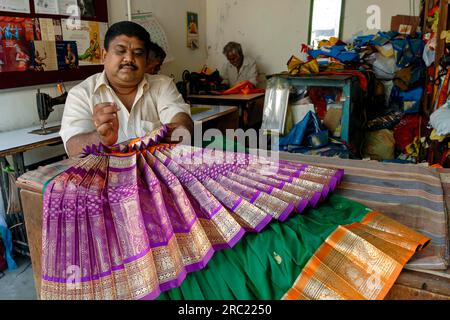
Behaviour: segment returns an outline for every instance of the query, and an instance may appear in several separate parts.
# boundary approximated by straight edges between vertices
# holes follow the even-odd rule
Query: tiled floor
[[[33,275],[31,264],[31,260],[29,258],[21,256],[15,256],[14,259],[18,266],[17,270],[6,271],[4,277],[0,279],[0,300],[37,300]]]

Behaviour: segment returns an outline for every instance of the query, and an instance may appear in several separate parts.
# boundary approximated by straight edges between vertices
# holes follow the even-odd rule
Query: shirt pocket
[[[159,120],[153,121],[149,121],[141,120],[141,132],[137,134],[140,136],[143,136],[148,133],[149,133],[162,126],[161,122]]]

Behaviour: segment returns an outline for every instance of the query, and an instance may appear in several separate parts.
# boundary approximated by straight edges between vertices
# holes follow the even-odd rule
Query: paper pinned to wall
[[[57,15],[59,14],[59,10],[58,1],[56,0],[34,0],[34,3],[35,13],[40,14],[46,14]]]
[[[175,60],[171,52],[167,36],[164,30],[152,13],[142,13],[137,14],[132,14],[132,21],[137,23],[144,27],[150,34],[152,41],[156,43],[163,48],[167,55],[164,63],[170,62]]]
[[[29,14],[30,12],[30,5],[29,0],[0,0],[0,11],[4,11],[20,13],[25,13]]]
[[[79,66],[92,65],[97,65],[102,64],[101,55],[103,47],[103,43],[108,26],[107,23],[104,23],[92,21],[87,21],[81,20],[79,25],[73,23],[68,19],[62,19],[63,39],[66,41],[77,41]]]

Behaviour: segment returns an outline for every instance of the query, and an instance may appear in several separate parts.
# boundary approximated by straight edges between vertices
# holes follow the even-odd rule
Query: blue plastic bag
[[[419,87],[408,91],[402,91],[396,86],[394,86],[391,93],[391,106],[395,107],[397,110],[406,114],[414,114],[420,111],[421,102],[423,94],[423,87]]]
[[[324,130],[320,123],[320,121],[315,113],[310,111],[305,117],[302,121],[297,124],[286,137],[280,139],[279,146],[280,144],[280,150],[284,151],[288,151],[290,148],[303,146],[315,148],[320,148],[327,145],[329,136],[327,130]]]
[[[5,221],[3,215],[0,214],[0,237],[3,241],[5,246],[6,255],[5,258],[8,266],[8,270],[13,270],[17,268],[17,266],[15,262],[12,257],[12,249],[13,245],[12,240],[12,236],[10,230],[9,230]]]

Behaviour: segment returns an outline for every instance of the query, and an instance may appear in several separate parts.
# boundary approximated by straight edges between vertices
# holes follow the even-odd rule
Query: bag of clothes
[[[1,271],[2,258],[7,268],[13,270],[17,268],[16,264],[12,257],[12,249],[13,245],[11,232],[8,228],[4,217],[0,213],[0,243],[1,241],[0,248],[3,244],[3,246],[0,250],[0,269]]]
[[[423,94],[423,87],[418,87],[414,89],[407,91],[402,91],[398,86],[394,86],[391,93],[391,106],[395,107],[395,110],[402,112],[406,114],[414,114],[419,113]]]

